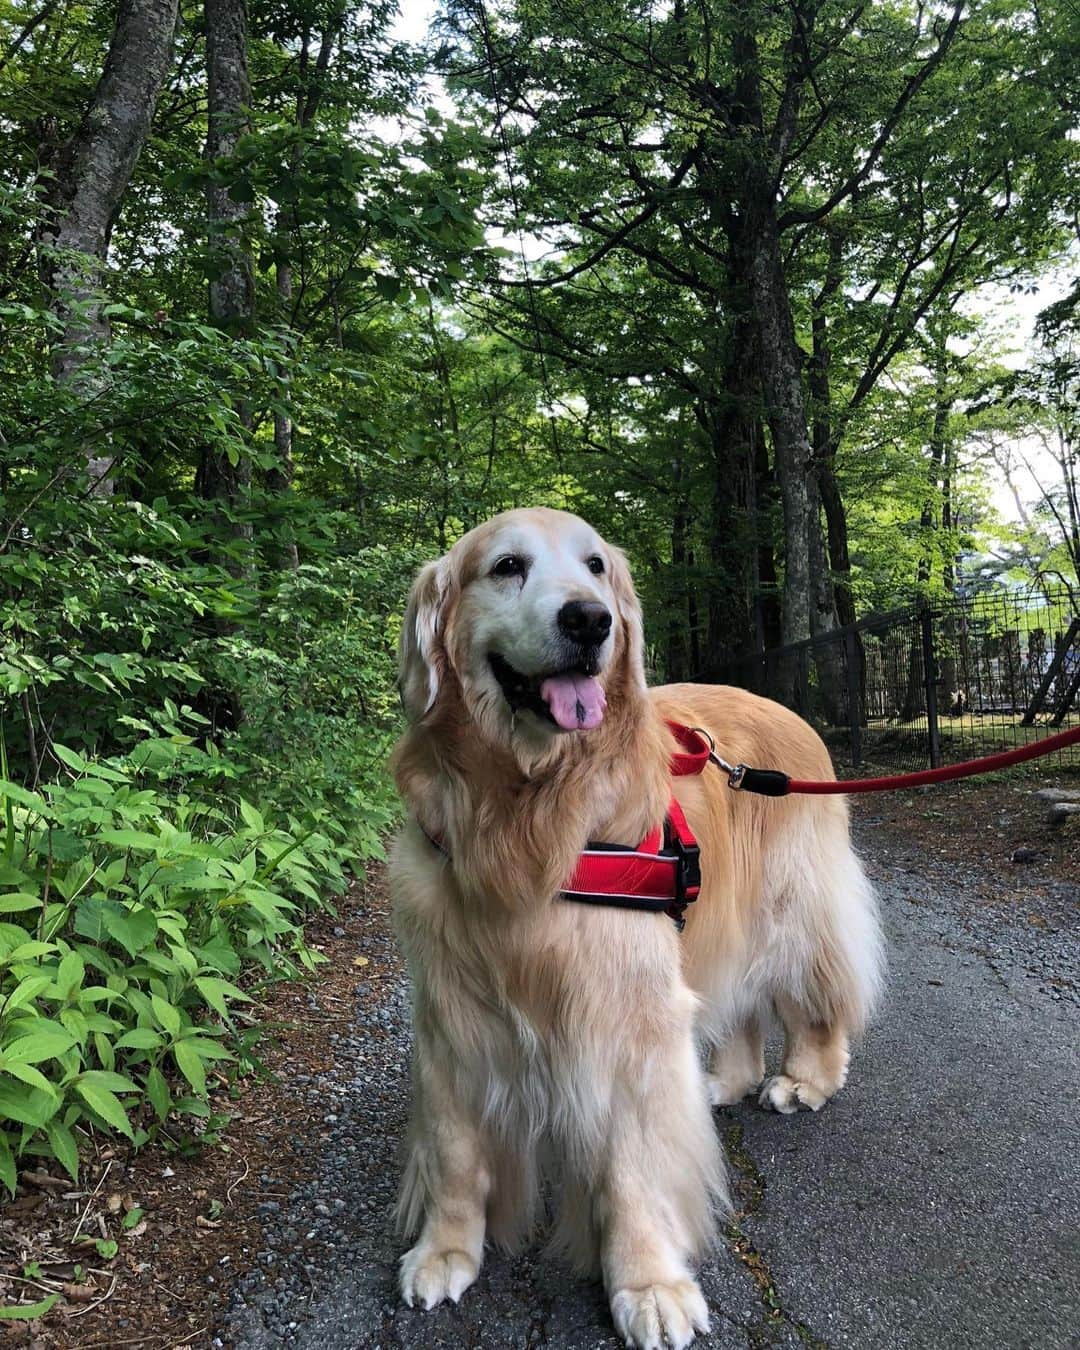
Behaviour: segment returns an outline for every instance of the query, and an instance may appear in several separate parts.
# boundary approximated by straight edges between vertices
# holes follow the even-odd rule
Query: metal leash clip
[[[737,790],[743,786],[743,779],[749,767],[744,764],[732,765],[716,752],[715,741],[711,733],[701,726],[695,726],[690,729],[702,736],[709,744],[709,761],[728,774],[728,786]]]

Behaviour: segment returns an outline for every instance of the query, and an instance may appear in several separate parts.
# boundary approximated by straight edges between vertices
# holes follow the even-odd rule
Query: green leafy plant
[[[37,792],[0,778],[4,831],[0,862],[0,1115],[9,1127],[0,1131],[0,1179],[13,1192],[18,1159],[26,1153],[52,1157],[75,1178],[80,1130],[107,1129],[137,1144],[158,1136],[172,1117],[209,1121],[208,1090],[235,1058],[228,1041],[252,1006],[252,995],[235,982],[253,967],[267,979],[313,971],[320,958],[303,940],[303,906],[324,905],[326,889],[345,886],[342,857],[324,834],[291,821],[276,826],[245,798],[211,804],[184,793],[167,794],[153,781],[163,744],[148,738],[126,755],[96,761],[60,744],[52,748],[68,773]]]

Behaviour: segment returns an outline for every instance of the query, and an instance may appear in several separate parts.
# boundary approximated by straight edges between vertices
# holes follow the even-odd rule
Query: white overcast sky
[[[967,306],[969,312],[991,318],[1002,339],[1002,360],[1009,366],[1018,369],[1030,360],[1035,348],[1034,327],[1039,311],[1065,293],[1069,282],[1063,273],[1041,280],[1035,293],[1013,293],[1001,286],[985,287],[969,299]],[[393,36],[400,41],[419,42],[424,40],[437,7],[436,0],[399,0],[399,13],[392,29]],[[993,505],[1005,520],[1017,520],[1015,501],[1005,482],[995,482],[992,498]],[[1038,475],[1046,478],[1050,462],[1038,442],[1028,441],[1023,445],[1024,456]],[[445,94],[436,84],[429,84],[425,96],[447,113],[451,110]],[[1018,489],[1029,504],[1038,497],[1035,483],[1020,473],[1018,477]],[[539,256],[545,252],[539,241],[526,238],[522,242],[529,258]],[[397,129],[393,123],[385,123],[381,130],[388,135],[394,135]],[[518,240],[504,241],[516,250]]]

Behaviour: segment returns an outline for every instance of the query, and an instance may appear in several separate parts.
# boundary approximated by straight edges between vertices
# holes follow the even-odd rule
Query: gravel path
[[[1052,883],[1002,903],[983,896],[976,866],[961,875],[928,859],[914,876],[907,853],[873,837],[872,820],[863,825],[863,850],[880,889],[890,943],[890,987],[886,1005],[856,1057],[849,1086],[820,1116],[775,1117],[748,1105],[717,1113],[744,1218],[701,1274],[714,1331],[696,1344],[715,1347],[1055,1347],[1075,1346],[1080,1300],[1080,1153],[1077,1124],[1080,887]],[[362,986],[356,1025],[343,1025],[334,1066],[302,1087],[309,1093],[318,1182],[266,1207],[265,1248],[241,1283],[215,1344],[250,1350],[281,1346],[342,1350],[364,1347],[616,1347],[600,1288],[527,1255],[510,1262],[490,1255],[479,1281],[458,1306],[423,1315],[398,1305],[394,1284],[399,1245],[388,1230],[407,1112],[408,1005],[400,977]],[[389,938],[379,930],[370,939],[372,971],[390,968]]]

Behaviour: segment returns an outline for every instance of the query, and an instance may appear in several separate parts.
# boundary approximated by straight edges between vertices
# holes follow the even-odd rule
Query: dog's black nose
[[[602,602],[574,600],[564,604],[558,613],[557,620],[559,628],[564,636],[584,646],[600,646],[611,631],[612,614]]]

